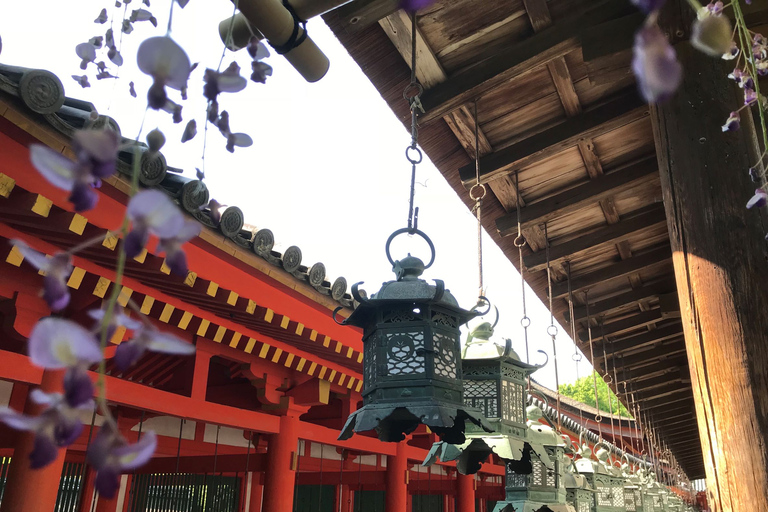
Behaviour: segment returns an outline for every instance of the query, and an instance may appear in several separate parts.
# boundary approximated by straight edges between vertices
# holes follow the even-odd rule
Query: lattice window
[[[659,496],[652,496],[652,500],[654,509],[660,509],[661,507],[661,497]]]
[[[408,309],[402,309],[398,310],[392,311],[384,315],[382,323],[397,323],[410,322],[418,320],[419,318],[412,310]]]
[[[432,312],[432,321],[434,324],[443,325],[453,328],[458,328],[458,322],[455,317],[438,312]]]
[[[612,505],[616,507],[623,507],[625,504],[624,488],[620,486],[616,486],[618,487],[613,487],[612,498],[613,496]]]
[[[464,391],[465,403],[470,406],[480,408],[486,417],[498,417],[498,405],[497,398],[496,381],[492,380],[464,380]]]
[[[526,418],[524,408],[524,388],[522,384],[517,384],[506,380],[502,380],[501,400],[502,410],[502,417],[508,420],[520,423],[524,423]]]
[[[424,340],[424,333],[421,331],[413,332],[385,333],[388,351],[387,366],[390,375],[398,375],[417,374],[425,372]]]
[[[372,386],[377,381],[377,359],[376,355],[378,343],[378,334],[375,334],[368,338],[364,344],[364,376],[366,387]]]
[[[478,365],[466,366],[465,364],[464,370],[464,374],[465,378],[473,376],[491,376],[495,374],[495,368],[492,366],[476,366]]]
[[[595,483],[597,502],[597,506],[610,506],[613,504],[612,493],[612,488],[605,483],[600,481],[596,481]]]
[[[519,474],[512,471],[507,466],[506,471],[506,486],[509,488],[526,488],[528,485],[528,479],[529,475]]]
[[[547,476],[547,472],[546,467],[541,461],[532,462],[533,468],[531,475],[531,485],[540,487],[546,485]]]
[[[628,489],[624,488],[624,505],[627,511],[628,512],[637,512],[637,510],[634,493],[632,489]]]
[[[519,381],[524,381],[525,377],[522,371],[516,368],[512,367],[508,365],[503,365],[501,369],[501,373],[503,377],[505,377]]]
[[[578,512],[591,512],[591,504],[587,501],[583,501],[579,503],[579,505]]]
[[[458,338],[434,331],[433,336],[434,364],[434,371],[436,376],[440,376],[455,379],[457,378],[457,370],[456,355],[458,351]]]

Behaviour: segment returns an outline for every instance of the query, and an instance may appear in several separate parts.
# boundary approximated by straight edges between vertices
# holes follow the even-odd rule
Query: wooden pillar
[[[335,493],[335,499],[334,512],[352,512],[353,503],[352,505],[353,496],[349,485],[340,484],[336,486]]]
[[[198,349],[195,354],[195,359],[193,376],[191,398],[205,401],[206,395],[209,369],[211,354],[210,354]]]
[[[28,432],[20,432],[18,436],[7,478],[2,504],[0,508],[2,512],[44,511],[54,510],[64,464],[66,449],[60,449],[57,458],[45,468],[34,470],[30,468],[29,457],[33,449],[34,435]],[[54,371],[48,370],[43,373],[40,389],[47,393],[54,392],[61,392],[62,388],[63,371]],[[39,414],[43,408],[27,400],[24,413],[34,415]]]
[[[464,475],[457,472],[456,488],[457,492],[456,505],[456,512],[475,512],[475,475]]]
[[[95,476],[95,472],[90,465],[86,464],[83,479],[84,484],[80,494],[80,501],[78,507],[78,512],[90,512],[95,491],[94,484]]]
[[[253,472],[251,475],[251,482],[248,508],[248,512],[262,512],[263,485],[262,480],[263,473],[259,472]]]
[[[264,512],[291,512],[293,508],[295,479],[296,475],[296,462],[298,458],[298,435],[299,413],[289,410],[287,414],[280,417],[279,432],[268,437],[267,464],[264,481],[263,508]]]
[[[408,499],[408,465],[406,451],[406,441],[402,441],[396,444],[396,455],[388,457],[385,479],[386,484],[385,507],[385,512],[402,512],[406,510]]]
[[[768,352],[768,245],[764,239],[768,224],[765,211],[746,210],[745,206],[755,189],[746,172],[756,161],[755,131],[748,110],[742,111],[742,128],[738,132],[722,133],[720,127],[730,112],[743,104],[743,94],[726,76],[733,66],[695,51],[686,43],[676,46],[686,75],[676,96],[667,103],[652,109],[652,118],[682,317],[710,503],[717,512],[768,510]],[[690,26],[691,16],[684,18],[683,26]]]

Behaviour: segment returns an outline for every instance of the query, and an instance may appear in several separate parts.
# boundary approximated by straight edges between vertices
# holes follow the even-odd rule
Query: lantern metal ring
[[[406,158],[410,163],[415,165],[421,163],[423,159],[423,154],[421,150],[417,147],[411,146],[407,146],[405,152]],[[411,155],[410,151],[414,151],[417,156],[413,157]]]
[[[394,266],[395,262],[390,253],[390,246],[392,241],[398,236],[403,233],[416,234],[423,238],[428,245],[431,251],[431,257],[428,263],[424,266],[424,270],[430,267],[434,262],[436,253],[434,245],[430,238],[425,233],[418,229],[412,228],[401,228],[392,233],[389,237],[386,243],[386,255],[389,262]]]
[[[492,307],[491,303],[490,303],[489,299],[484,296],[478,296],[478,301],[476,306],[471,310],[479,316],[482,317],[489,313]],[[484,303],[488,308],[483,311],[478,311],[476,308],[480,307]],[[493,324],[491,328],[495,327],[499,320],[498,309],[496,310],[497,314],[496,320]]]

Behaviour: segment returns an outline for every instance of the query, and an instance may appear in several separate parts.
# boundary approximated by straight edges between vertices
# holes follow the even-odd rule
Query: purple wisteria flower
[[[83,88],[87,88],[91,86],[88,80],[88,76],[86,75],[71,75],[74,80]]]
[[[768,193],[761,188],[757,188],[753,196],[748,202],[746,206],[748,209],[764,207],[768,202]]]
[[[107,340],[111,340],[115,333],[118,327],[122,326],[130,330],[136,330],[142,327],[142,322],[126,315],[122,307],[116,305],[111,315],[106,335]],[[103,309],[95,309],[88,311],[87,315],[96,321],[97,336],[100,337],[103,324],[107,312]]]
[[[108,19],[107,11],[104,7],[100,12],[98,17],[94,20],[94,23],[101,24],[105,24]]]
[[[81,59],[80,68],[84,71],[87,67],[87,65],[95,60],[97,56],[96,53],[96,48],[92,43],[87,42],[76,45],[76,52],[77,56]]]
[[[144,73],[153,77],[154,82],[148,92],[148,105],[155,110],[163,109],[168,99],[165,89],[166,86],[176,90],[181,90],[186,87],[191,68],[190,60],[183,49],[169,37],[152,37],[143,41],[138,49],[137,60],[139,69]]]
[[[70,192],[69,201],[73,203],[74,209],[79,212],[92,209],[99,198],[93,188],[100,185],[102,179],[110,176],[115,172],[117,156],[120,141],[117,133],[110,130],[79,130],[73,136],[71,144],[78,160],[72,161],[46,146],[39,144],[30,144],[30,158],[33,165],[52,185]]]
[[[187,259],[182,247],[183,244],[196,237],[200,234],[202,227],[197,221],[187,220],[185,219],[184,224],[180,230],[172,237],[161,239],[158,247],[158,251],[165,252],[165,260],[172,273],[186,278],[188,271]]]
[[[659,102],[668,99],[677,90],[682,78],[682,68],[677,59],[676,53],[663,33],[656,24],[646,25],[638,31],[635,38],[634,53],[632,64],[633,71],[638,80],[639,88],[644,98],[649,102]]]
[[[725,123],[722,127],[722,131],[725,132],[731,131],[735,131],[739,130],[740,126],[740,115],[738,111],[733,111],[735,112],[731,112]]]
[[[124,249],[128,258],[134,258],[142,252],[150,234],[154,234],[161,239],[171,239],[176,237],[185,225],[183,214],[167,195],[157,190],[150,189],[142,191],[133,196],[129,202],[127,209],[127,216],[132,222],[132,229],[125,238]]]
[[[197,133],[197,128],[196,121],[193,119],[188,122],[182,135],[181,142],[184,143],[194,138]]]
[[[102,358],[101,350],[93,334],[78,324],[65,319],[53,317],[48,317],[39,321],[33,328],[28,341],[28,349],[30,358],[33,364],[48,369],[67,369],[64,379],[64,396],[67,403],[70,407],[79,407],[91,401],[94,391],[93,384],[87,372],[88,366],[100,362]]]
[[[631,0],[633,4],[646,13],[650,13],[658,10],[665,4],[666,0]]]
[[[754,89],[745,87],[744,90],[744,104],[747,106],[754,104],[758,99],[756,91]]]
[[[57,312],[63,310],[69,304],[70,298],[69,290],[66,283],[73,269],[71,254],[61,253],[49,257],[31,248],[24,242],[20,240],[12,240],[11,242],[24,257],[27,262],[37,269],[45,272],[43,293],[43,297],[52,311]]]
[[[135,335],[133,339],[119,344],[115,352],[114,361],[116,366],[122,371],[126,370],[137,361],[147,351],[179,355],[192,355],[195,351],[195,346],[167,333],[162,333],[146,322],[141,328],[135,331]]]
[[[137,442],[130,445],[112,424],[108,423],[102,426],[88,448],[86,456],[87,460],[97,472],[94,484],[100,495],[108,499],[113,498],[119,487],[119,478],[122,473],[138,468],[150,460],[157,446],[157,439],[154,432],[149,431]]]
[[[436,1],[434,0],[400,0],[400,8],[408,12],[415,12],[431,5]]]
[[[267,77],[272,75],[273,70],[271,66],[262,60],[270,56],[270,53],[266,46],[256,37],[252,37],[247,46],[247,50],[253,61],[252,64],[252,73],[250,79],[255,82],[265,84]]]
[[[37,388],[30,393],[30,399],[36,404],[46,406],[45,410],[37,416],[28,416],[17,412],[7,407],[0,407],[0,421],[12,428],[35,433],[33,449],[30,455],[31,469],[39,469],[46,466],[55,460],[58,454],[58,449],[71,444],[78,438],[83,429],[83,425],[79,419],[76,408],[70,407],[64,397],[57,393],[47,394]],[[79,408],[92,407],[91,401]]]
[[[731,51],[733,40],[733,29],[730,21],[727,16],[715,15],[708,15],[700,19],[697,19],[693,24],[691,36],[691,44],[696,48],[704,53],[714,57],[721,57]]]
[[[244,89],[247,84],[247,80],[240,75],[240,68],[234,60],[224,71],[220,72],[210,69],[205,69],[204,79],[205,83],[203,91],[205,98],[215,103],[219,94],[225,92],[235,93]]]

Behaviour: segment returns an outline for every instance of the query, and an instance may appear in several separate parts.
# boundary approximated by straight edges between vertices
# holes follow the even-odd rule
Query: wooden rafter
[[[667,280],[655,283],[647,284],[634,290],[605,298],[601,298],[595,302],[590,302],[589,309],[590,316],[594,317],[609,313],[613,311],[663,294],[669,293],[675,288]],[[587,318],[587,306],[574,307],[574,317],[577,321]]]
[[[626,351],[641,349],[647,346],[672,338],[678,338],[682,336],[682,325],[678,321],[673,324],[658,328],[652,331],[621,338],[605,344],[606,353],[609,358]]]
[[[608,323],[597,328],[592,328],[592,340],[598,340],[604,337],[620,334],[627,331],[634,330],[652,323],[656,323],[664,319],[664,315],[661,310],[653,310],[644,312],[613,322]],[[586,331],[579,334],[579,340],[583,343],[589,341],[589,335]]]

